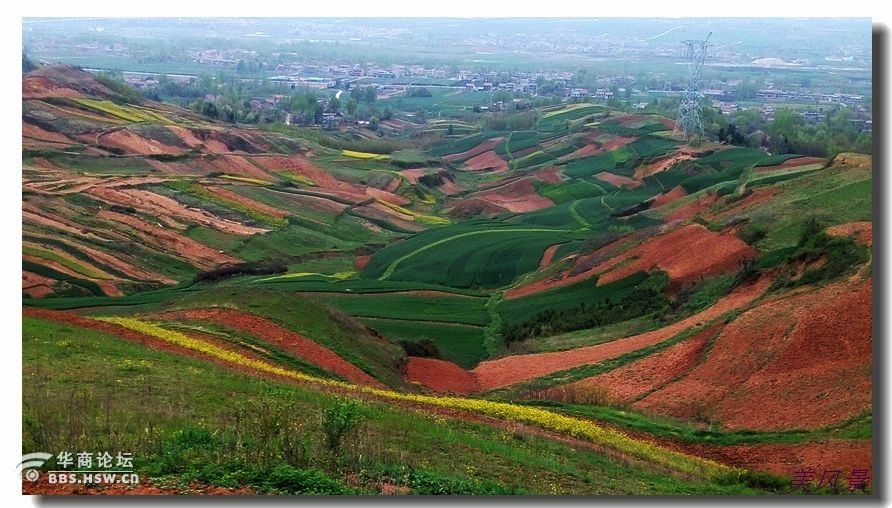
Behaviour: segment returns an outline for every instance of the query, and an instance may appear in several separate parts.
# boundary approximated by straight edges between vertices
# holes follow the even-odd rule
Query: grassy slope
[[[485,486],[495,493],[498,485],[529,493],[601,494],[758,493],[740,485],[726,486],[696,478],[680,479],[645,464],[631,464],[517,430],[512,431],[400,409],[381,402],[365,401],[358,405],[363,424],[350,437],[345,448],[334,458],[318,445],[323,441],[319,427],[322,410],[337,405],[337,397],[311,389],[270,382],[222,369],[202,361],[151,350],[96,332],[26,317],[25,321],[23,369],[24,387],[24,449],[74,449],[100,447],[133,450],[136,470],[176,485],[197,478],[209,483],[230,486],[255,477],[250,470],[268,469],[288,463],[294,468],[318,470],[342,487],[354,471],[391,471],[402,466],[431,472],[445,484],[454,479]],[[374,486],[362,482],[362,475],[345,487],[359,493],[374,493]],[[286,455],[283,440],[289,437],[308,446]],[[245,428],[271,430],[246,433]],[[69,432],[73,421],[79,432]]]

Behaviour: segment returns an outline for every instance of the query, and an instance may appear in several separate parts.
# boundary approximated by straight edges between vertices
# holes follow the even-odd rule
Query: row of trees
[[[774,112],[773,119],[767,121],[760,110],[750,109],[738,111],[727,117],[708,104],[702,104],[704,129],[709,137],[731,144],[766,149],[775,154],[793,153],[818,157],[829,157],[841,152],[870,153],[872,148],[872,134],[859,128],[851,108],[838,105],[823,105],[825,118],[817,123],[808,123],[799,112],[790,108],[779,108]],[[678,110],[678,99],[666,98],[652,102],[647,110],[673,119]]]

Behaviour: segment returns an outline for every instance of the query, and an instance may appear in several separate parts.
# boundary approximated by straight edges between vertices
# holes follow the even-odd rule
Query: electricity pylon
[[[682,94],[677,117],[674,128],[673,134],[681,132],[686,142],[693,143],[698,143],[704,136],[702,117],[700,82],[707,51],[707,43],[711,36],[711,31],[705,40],[688,40],[682,41],[687,47],[687,57],[689,61],[689,75],[687,84]]]

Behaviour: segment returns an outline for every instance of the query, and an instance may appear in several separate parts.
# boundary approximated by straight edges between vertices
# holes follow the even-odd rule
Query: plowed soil
[[[54,279],[23,270],[22,273],[22,292],[27,294],[33,298],[42,298],[54,293],[53,287],[56,281]]]
[[[242,176],[270,182],[276,181],[276,179],[249,161],[244,156],[234,155],[223,155],[212,163],[215,167],[227,174]]]
[[[299,334],[259,316],[234,309],[214,308],[216,309],[200,309],[166,312],[155,317],[171,320],[183,319],[208,321],[253,334],[307,362],[334,373],[352,382],[384,388],[384,385],[329,349]]]
[[[482,362],[470,372],[476,379],[479,391],[485,391],[544,376],[556,372],[584,365],[596,363],[613,357],[661,342],[698,323],[709,320],[748,304],[760,296],[771,283],[766,279],[761,279],[756,283],[741,287],[723,298],[711,307],[678,322],[660,329],[602,344],[558,352],[518,355]],[[438,381],[442,376],[432,376],[422,369],[410,371],[417,377],[406,376],[408,380],[421,383],[433,389],[444,381]],[[449,369],[450,375],[458,376],[461,368],[453,364],[449,367],[438,364],[444,369]],[[451,389],[456,390],[461,386],[471,386],[466,380]],[[433,382],[435,386],[428,386],[424,382]]]
[[[762,303],[743,314],[723,329],[706,359],[683,379],[655,392],[634,405],[636,409],[685,418],[714,418],[730,429],[772,429],[814,428],[840,423],[871,407],[872,283],[856,280],[778,297]]]
[[[528,212],[550,207],[554,205],[552,201],[538,194],[534,186],[535,178],[521,178],[492,189],[470,195],[468,199],[482,199],[512,212]]]
[[[495,172],[503,172],[508,170],[508,162],[502,159],[493,151],[487,151],[468,160],[463,164],[465,168],[472,171],[492,170]]]
[[[74,98],[82,98],[83,94],[73,89],[61,86],[51,80],[44,77],[32,76],[28,76],[22,80],[22,99],[38,99],[55,97]]]
[[[406,380],[413,383],[417,383],[431,390],[442,393],[452,393],[461,394],[472,393],[480,390],[476,377],[473,373],[465,370],[453,363],[443,360],[429,358],[409,357],[405,367],[404,375]]]
[[[172,216],[214,228],[227,233],[244,236],[265,232],[269,230],[244,225],[234,221],[218,217],[204,210],[187,207],[171,198],[140,189],[134,188],[123,188],[119,190],[103,187],[95,187],[88,192],[92,195],[110,203],[131,206],[158,216]]]
[[[155,225],[149,224],[138,218],[125,214],[104,210],[99,210],[97,217],[110,220],[130,226],[140,233],[146,242],[176,254],[180,257],[191,262],[196,266],[205,269],[215,268],[224,263],[239,263],[239,259],[210,248],[187,237]]]
[[[144,155],[153,154],[182,154],[186,149],[164,144],[156,140],[146,138],[125,129],[119,129],[105,134],[101,134],[98,138],[99,143],[108,146],[120,148],[130,154],[140,154]]]
[[[664,220],[668,222],[678,220],[689,220],[693,218],[698,214],[707,212],[711,207],[721,199],[717,196],[713,194],[708,194],[699,198],[692,202],[678,208],[664,216]]]
[[[33,138],[38,140],[69,145],[76,143],[66,136],[60,133],[48,131],[37,126],[23,121],[22,124],[22,133],[23,137]]]
[[[604,171],[593,175],[598,179],[616,187],[622,187],[635,188],[642,185],[639,181],[623,176]]]
[[[778,190],[775,186],[756,190],[746,197],[736,202],[729,208],[713,214],[709,215],[710,220],[726,219],[751,207],[764,202],[768,200],[772,197],[777,194]]]
[[[561,157],[556,160],[561,163],[587,156],[603,153],[603,150],[598,146],[594,144],[587,144],[587,145],[575,151]]]
[[[639,139],[638,137],[630,137],[618,136],[605,142],[602,146],[602,152],[608,152],[613,151],[619,148],[635,141]]]
[[[548,267],[552,262],[554,255],[557,250],[562,244],[556,244],[548,247],[544,252],[539,264],[539,268],[542,269]]]
[[[640,271],[651,271],[658,268],[668,273],[672,285],[676,287],[710,276],[738,269],[742,261],[756,257],[757,252],[731,232],[720,233],[711,231],[699,224],[689,224],[666,234],[653,238],[600,266],[595,269],[602,274],[598,280],[598,286],[619,280]],[[628,260],[632,261],[618,266]]]
[[[605,390],[607,399],[611,405],[628,403],[645,394],[674,380],[694,367],[700,358],[707,343],[720,330],[720,325],[714,325],[703,330],[692,337],[657,353],[604,374],[584,379],[568,386],[571,391],[576,389],[597,388]],[[548,399],[549,392],[545,392]]]
[[[371,255],[359,255],[354,258],[354,266],[357,270],[361,270],[365,268],[368,264],[371,258]]]
[[[872,222],[867,221],[842,224],[827,228],[827,234],[834,236],[844,236],[851,237],[863,245],[872,246]]]
[[[287,214],[285,211],[257,201],[220,186],[206,186],[205,189],[215,195],[227,200],[233,201],[251,209],[256,210],[268,215],[278,218],[284,218]]]
[[[679,198],[686,196],[687,194],[683,187],[677,186],[669,191],[655,197],[651,205],[651,209],[658,208]]]
[[[643,164],[637,168],[634,174],[634,178],[641,180],[647,177],[669,169],[679,162],[686,160],[693,160],[695,151],[683,148],[682,147],[678,153],[649,163]]]
[[[755,173],[769,173],[780,170],[794,168],[811,165],[823,166],[826,161],[822,158],[814,157],[795,157],[797,158],[786,159],[783,163],[770,166],[759,166],[754,168]]]
[[[451,162],[455,162],[471,158],[492,150],[506,139],[503,137],[497,137],[482,142],[475,147],[467,151],[442,157],[443,159]]]

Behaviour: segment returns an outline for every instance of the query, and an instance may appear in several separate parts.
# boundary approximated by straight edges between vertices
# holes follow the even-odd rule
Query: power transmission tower
[[[705,62],[708,42],[712,34],[711,31],[705,40],[688,40],[682,41],[687,47],[687,57],[689,61],[689,76],[687,85],[682,94],[677,117],[674,128],[674,134],[681,132],[685,140],[690,143],[698,143],[704,136],[702,117],[700,82],[702,73],[702,69]]]

